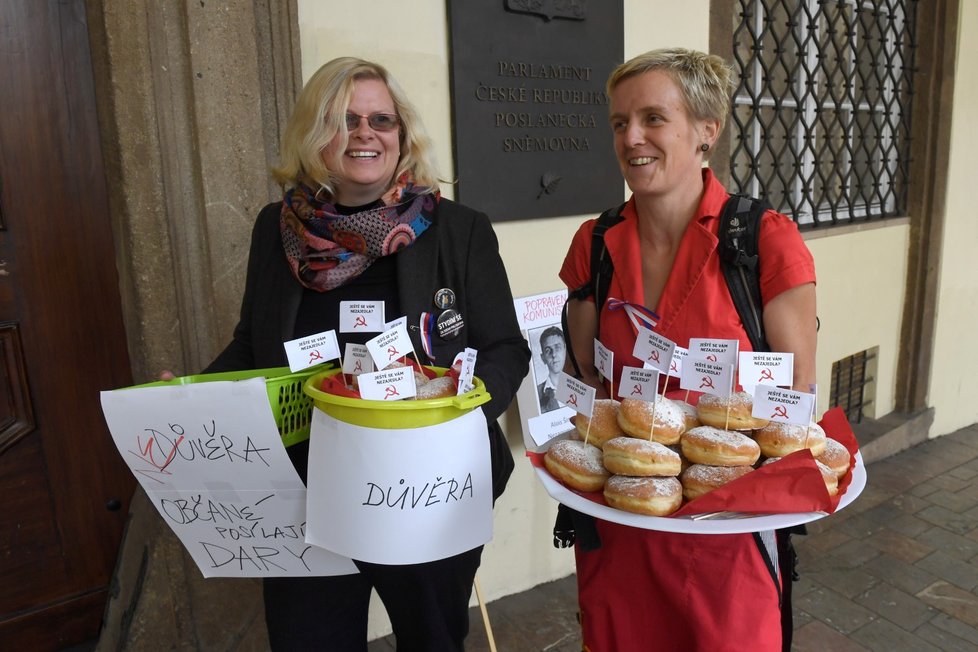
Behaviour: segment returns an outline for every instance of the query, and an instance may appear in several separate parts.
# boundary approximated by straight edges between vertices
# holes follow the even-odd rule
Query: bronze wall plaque
[[[613,151],[605,83],[609,72],[623,60],[623,0],[448,0],[452,67],[451,73],[458,200],[489,214],[494,221],[596,213],[621,202],[623,185]]]

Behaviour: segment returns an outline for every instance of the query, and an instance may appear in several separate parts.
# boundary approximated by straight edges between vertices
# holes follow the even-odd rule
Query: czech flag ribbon
[[[436,319],[434,314],[426,312],[422,312],[420,318],[420,338],[424,352],[430,361],[435,362],[435,357],[432,352],[432,335],[435,325]]]
[[[643,327],[649,330],[653,330],[658,323],[659,317],[655,312],[643,306],[627,302],[614,298],[609,298],[606,304],[609,311],[624,310],[630,320],[636,335],[639,328]]]

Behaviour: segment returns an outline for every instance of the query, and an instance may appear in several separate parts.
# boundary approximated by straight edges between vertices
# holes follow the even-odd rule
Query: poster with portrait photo
[[[564,406],[556,400],[555,395],[557,376],[563,369],[566,358],[566,343],[561,325],[561,315],[567,295],[566,289],[553,292],[515,299],[515,306],[521,329],[528,342],[531,353],[530,371],[517,392],[517,400],[526,448],[533,451],[544,450],[550,441],[575,429],[569,418],[575,414],[573,410]]]

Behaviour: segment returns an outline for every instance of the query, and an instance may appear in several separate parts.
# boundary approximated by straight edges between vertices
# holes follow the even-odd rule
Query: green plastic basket
[[[322,392],[320,388],[324,379],[339,373],[339,369],[320,370],[309,377],[304,386],[305,393],[312,397],[317,408],[343,422],[377,429],[396,429],[417,428],[439,424],[458,417],[489,401],[490,396],[482,380],[477,377],[473,379],[474,389],[462,395],[421,400],[385,401],[346,397]],[[439,376],[444,375],[446,368],[427,366]]]
[[[329,366],[318,365],[292,374],[289,367],[282,367],[184,376],[165,381],[159,381],[137,386],[142,387],[177,385],[184,385],[203,382],[244,380],[259,377],[265,377],[267,393],[277,428],[286,447],[309,439],[313,404],[312,398],[303,392],[303,383],[311,376],[321,372]]]

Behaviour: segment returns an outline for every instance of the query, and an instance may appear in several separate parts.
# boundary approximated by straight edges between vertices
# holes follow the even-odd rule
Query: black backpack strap
[[[731,195],[721,213],[718,234],[719,241],[718,248],[722,269],[731,297],[755,351],[765,351],[769,349],[765,336],[762,316],[763,306],[760,288],[758,245],[761,218],[770,207],[766,201],[742,195]]]
[[[611,280],[614,273],[614,266],[604,239],[605,231],[624,220],[621,213],[625,206],[623,204],[616,208],[607,210],[599,216],[592,235],[591,260],[591,276],[596,310],[599,316],[604,303],[607,298]],[[598,327],[597,337],[601,326]]]
[[[590,278],[587,283],[569,291],[568,301],[572,299],[582,300],[593,296],[598,316],[597,332],[600,328],[600,311],[607,296],[614,270],[612,259],[608,253],[604,238],[606,231],[623,220],[621,214],[625,204],[606,210],[598,217],[592,235],[590,265]],[[563,309],[561,323],[565,339],[565,347],[577,378],[581,378],[582,374],[570,344],[567,315],[568,308],[565,302]]]
[[[798,567],[798,557],[791,539],[792,534],[807,535],[807,528],[804,524],[776,530],[779,568],[782,581],[781,589],[782,652],[790,652],[792,647],[793,627],[792,596],[792,586],[794,582],[799,580]]]

